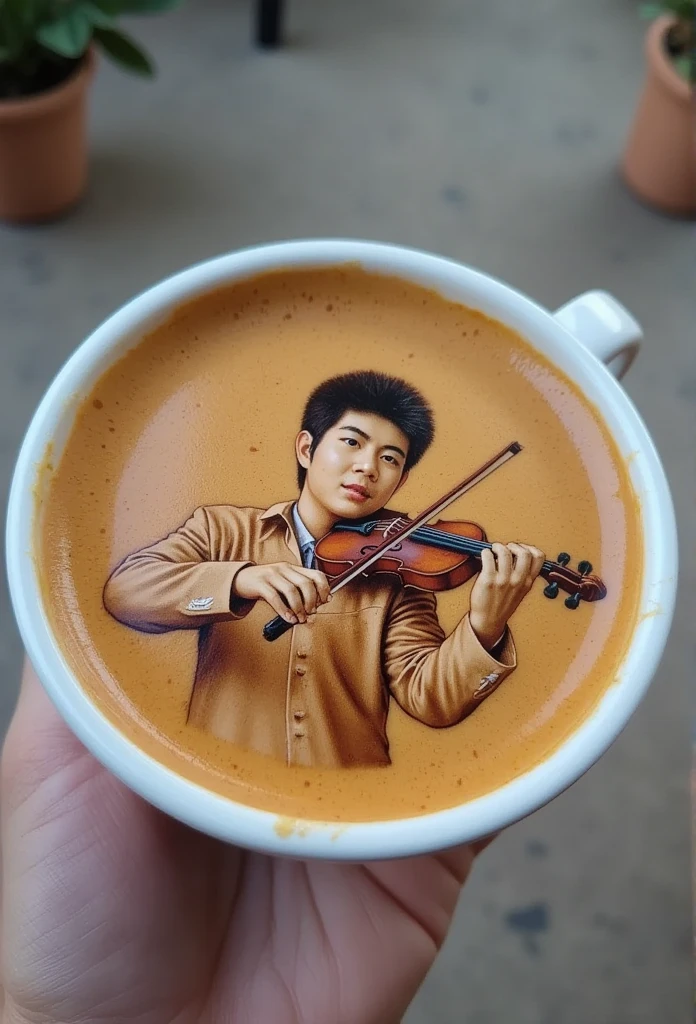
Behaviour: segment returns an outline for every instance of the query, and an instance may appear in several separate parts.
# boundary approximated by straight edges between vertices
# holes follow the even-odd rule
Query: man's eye
[[[341,439],[351,445],[357,445],[358,441],[354,438],[349,438],[351,437]]]

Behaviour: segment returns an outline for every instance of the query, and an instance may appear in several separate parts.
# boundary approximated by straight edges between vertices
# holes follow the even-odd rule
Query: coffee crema
[[[121,732],[152,757],[179,774],[228,798],[289,817],[341,823],[393,819],[450,808],[494,790],[541,763],[581,725],[616,679],[636,621],[641,584],[640,512],[623,460],[599,415],[570,380],[514,332],[492,319],[416,285],[348,266],[336,270],[283,270],[222,287],[181,305],[102,375],[81,402],[65,450],[47,464],[37,490],[36,552],[46,613],[62,653],[90,699]],[[123,558],[175,532],[201,507],[230,505],[263,509],[298,497],[294,443],[309,392],[329,377],[366,368],[402,378],[422,391],[434,412],[435,440],[390,504],[413,517],[507,444],[519,440],[524,451],[448,508],[441,518],[480,523],[489,541],[519,542],[540,547],[551,562],[567,550],[574,565],[587,558],[607,586],[606,598],[571,611],[543,596],[544,580],[538,579],[509,622],[518,656],[516,669],[461,723],[437,729],[414,720],[391,698],[386,726],[391,764],[377,767],[308,767],[284,762],[214,735],[188,722],[197,663],[199,629],[187,628],[154,634],[133,630],[109,614],[103,603],[104,583]],[[437,616],[448,636],[468,610],[472,582],[437,595]],[[276,614],[263,602],[257,602],[260,624]]]

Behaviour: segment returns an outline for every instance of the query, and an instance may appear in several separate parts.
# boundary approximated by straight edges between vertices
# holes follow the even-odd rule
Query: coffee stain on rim
[[[33,507],[31,529],[31,545],[28,555],[32,562],[35,575],[40,582],[42,594],[45,580],[42,568],[42,562],[40,556],[41,511],[50,488],[50,481],[56,469],[57,462],[54,442],[51,438],[47,443],[40,461],[34,463],[34,473],[31,488],[31,495]]]
[[[288,839],[294,836],[301,838],[306,838],[312,832],[316,831],[319,826],[310,823],[301,819],[284,816],[277,816],[274,826],[274,830],[277,836],[282,839]]]
[[[640,614],[636,623],[636,628],[642,624],[646,620],[664,615],[665,613],[661,605],[658,603],[655,607]]]
[[[31,490],[35,508],[35,513],[43,502],[50,477],[55,470],[55,448],[53,440],[49,440],[45,448],[40,461],[34,464],[34,477]]]
[[[281,815],[276,817],[273,828],[277,836],[282,839],[288,839],[294,836],[305,838],[311,834],[331,829],[330,838],[331,842],[337,842],[352,826],[347,823],[338,825],[334,822],[309,821]]]

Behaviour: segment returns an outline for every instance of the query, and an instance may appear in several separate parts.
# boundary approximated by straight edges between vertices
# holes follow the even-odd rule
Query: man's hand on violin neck
[[[285,562],[250,566],[243,569],[236,575],[232,590],[233,596],[251,600],[264,600],[289,623],[306,622],[308,616],[314,613],[319,606],[331,600],[330,586],[325,573]]]
[[[481,554],[482,567],[471,592],[470,623],[482,646],[489,650],[499,641],[505,631],[508,621],[531,588],[543,565],[545,555],[538,549],[531,546],[515,543],[505,545],[497,543],[492,545],[492,550],[484,549]]]

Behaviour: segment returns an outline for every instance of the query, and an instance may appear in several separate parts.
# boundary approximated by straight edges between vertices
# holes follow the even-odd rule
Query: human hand
[[[1,773],[3,879],[1,935],[4,996],[3,1024],[117,1024],[137,1020],[139,1024],[266,1024],[394,1024],[402,1018],[445,938],[461,887],[485,841],[434,855],[364,865],[299,862],[249,853],[196,832],[159,812],[125,787],[90,755],[62,722],[27,663],[19,703],[4,746]]]
[[[494,543],[491,550],[485,548],[481,553],[482,568],[472,589],[470,604],[470,623],[484,649],[490,650],[504,633],[509,619],[531,588],[542,567],[545,556],[538,548],[516,543],[506,545]]]
[[[284,619],[289,623],[306,622],[308,615],[313,614],[319,606],[331,600],[330,586],[325,573],[285,562],[248,566],[236,575],[232,588],[233,596],[252,600],[263,599]]]

